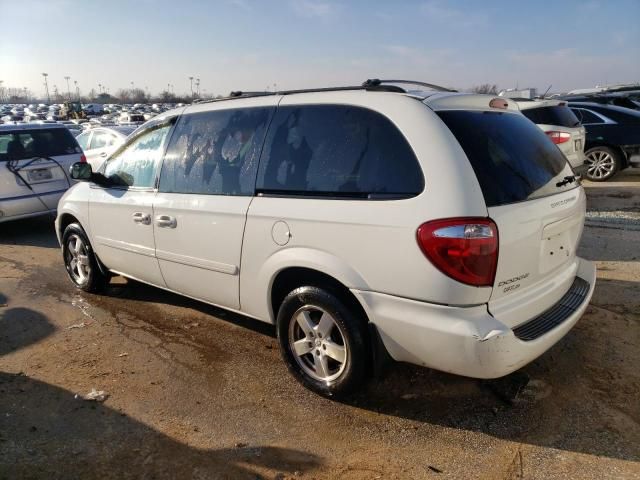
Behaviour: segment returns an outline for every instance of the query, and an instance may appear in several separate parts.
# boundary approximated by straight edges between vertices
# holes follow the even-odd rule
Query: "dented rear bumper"
[[[572,311],[566,312],[561,321],[534,339],[524,340],[517,337],[512,328],[499,321],[489,313],[486,305],[465,308],[436,305],[373,292],[353,291],[365,309],[371,322],[375,324],[385,347],[393,359],[452,373],[477,378],[496,378],[509,374],[536,359],[568,333],[584,313],[593,294],[596,274],[595,264],[580,258],[576,276],[588,283],[586,294],[582,291],[580,301],[571,305]],[[533,319],[524,317],[519,324],[525,324]],[[559,309],[561,300],[551,308]]]

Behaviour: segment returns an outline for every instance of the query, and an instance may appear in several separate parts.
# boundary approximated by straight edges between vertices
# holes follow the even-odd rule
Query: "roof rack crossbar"
[[[387,80],[373,79],[369,79],[361,84],[365,87],[375,87],[382,86],[385,84],[404,84],[421,86],[429,88],[435,90],[445,92],[457,92],[457,90],[433,84],[418,81],[406,80]]]

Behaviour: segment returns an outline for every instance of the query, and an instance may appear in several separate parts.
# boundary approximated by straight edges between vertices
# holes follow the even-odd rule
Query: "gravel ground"
[[[538,360],[503,380],[483,382],[405,365],[393,365],[361,394],[341,403],[314,396],[291,379],[280,359],[272,327],[137,283],[118,279],[103,297],[77,292],[66,278],[49,219],[41,219],[0,225],[0,478],[80,478],[371,479],[494,478],[515,479],[586,478],[601,479],[640,478],[640,231],[586,226],[579,254],[598,262],[598,282],[591,306],[572,332]],[[640,175],[602,186],[587,184],[590,211],[637,212],[640,201]],[[81,399],[94,388],[109,395],[102,403]]]

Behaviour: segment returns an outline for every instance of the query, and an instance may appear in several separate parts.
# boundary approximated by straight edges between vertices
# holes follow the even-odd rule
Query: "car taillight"
[[[80,162],[83,163],[87,163],[87,159],[85,155],[86,154],[82,154],[80,158]]]
[[[554,144],[559,144],[564,143],[570,140],[571,136],[569,133],[556,131],[548,131],[544,133],[546,133],[548,137],[552,140]]]
[[[465,284],[476,286],[492,286],[494,282],[498,257],[498,232],[496,224],[491,219],[471,217],[469,218],[454,218],[431,221],[423,224],[417,229],[417,238],[419,246],[427,258],[441,271],[450,277]]]

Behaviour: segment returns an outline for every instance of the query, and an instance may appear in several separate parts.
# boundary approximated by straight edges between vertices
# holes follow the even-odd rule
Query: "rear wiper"
[[[577,180],[575,175],[571,175],[569,176],[565,176],[563,180],[559,182],[556,183],[556,187],[558,187],[559,188],[564,186]]]

